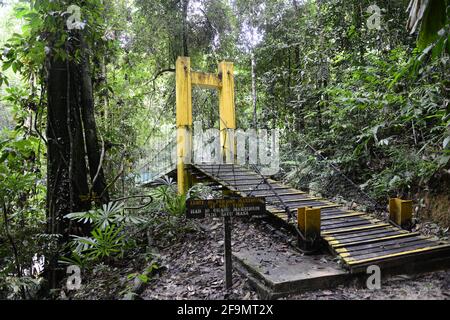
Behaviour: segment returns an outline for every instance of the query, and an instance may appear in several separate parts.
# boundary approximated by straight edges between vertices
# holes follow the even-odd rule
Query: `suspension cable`
[[[275,195],[282,205],[282,206],[286,213],[288,218],[289,222],[291,218],[291,213],[290,209],[279,195],[275,190],[272,185],[268,182],[266,177],[264,176],[256,165],[257,164],[251,164],[250,166],[252,167],[255,172],[261,176],[262,180],[248,195],[249,196],[257,189],[259,185],[263,183],[268,185],[273,194],[275,194]]]
[[[333,164],[327,161],[328,159],[326,158],[317,150],[312,146],[303,138],[300,135],[299,138],[306,146],[312,150],[314,154],[318,156],[330,167],[336,172],[342,176],[354,187],[368,200],[372,203],[376,210],[380,207],[376,201],[375,199],[374,199],[360,188],[360,187],[349,178],[337,167]]]
[[[173,145],[176,142],[173,140],[171,140],[162,148],[158,150],[159,152],[148,161],[144,164],[141,166],[140,166],[138,170],[144,169],[147,166],[153,163],[153,161],[159,157],[160,156],[160,152],[165,150],[169,147]]]

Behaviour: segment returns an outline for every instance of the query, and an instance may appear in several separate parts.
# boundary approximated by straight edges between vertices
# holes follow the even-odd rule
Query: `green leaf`
[[[148,283],[149,279],[149,278],[148,276],[144,274],[140,274],[139,276],[138,274],[138,278],[144,283]]]
[[[5,71],[10,68],[14,61],[15,60],[9,60],[2,63],[2,70]]]
[[[445,138],[443,142],[443,149],[450,149],[450,136],[449,136]]]

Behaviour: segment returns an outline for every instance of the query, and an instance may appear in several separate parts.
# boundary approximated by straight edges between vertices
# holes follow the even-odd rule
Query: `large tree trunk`
[[[49,64],[48,91],[47,130],[48,145],[47,156],[47,232],[51,234],[61,234],[60,244],[67,242],[70,234],[84,235],[88,230],[87,226],[79,225],[70,222],[63,216],[71,212],[84,211],[90,209],[90,202],[87,198],[89,188],[86,178],[87,173],[84,148],[84,143],[79,105],[79,78],[77,72],[77,66],[73,63],[51,57]],[[56,288],[60,280],[64,275],[64,270],[58,268],[57,261],[59,257],[59,252],[55,252],[55,256],[49,257],[49,268],[47,276],[51,288]]]
[[[97,203],[105,203],[109,200],[103,171],[100,165],[101,161],[101,154],[99,149],[94,114],[93,92],[89,65],[90,61],[83,55],[81,62],[63,61],[59,58],[49,57],[49,67],[47,95],[48,99],[47,124],[48,152],[47,171],[47,232],[51,234],[61,234],[60,243],[61,245],[68,241],[70,235],[87,235],[90,231],[90,225],[75,223],[63,218],[67,214],[73,212],[87,211],[91,208],[92,200],[96,200]],[[57,262],[60,252],[56,252],[54,256],[49,258],[50,267],[47,275],[51,289],[57,287],[59,281],[64,275],[64,270],[57,270]],[[86,52],[85,48],[75,41],[66,46],[71,48],[69,55],[77,48],[83,52]],[[91,189],[97,197],[90,193]],[[89,185],[93,185],[90,190]]]
[[[47,199],[48,221],[48,232],[67,236],[77,230],[71,230],[68,222],[62,218],[66,214],[75,211],[89,210],[89,202],[85,198],[88,194],[88,184],[86,178],[86,168],[84,156],[84,142],[78,102],[79,98],[79,80],[75,64],[56,59],[52,59],[50,63],[47,94],[48,94],[47,128],[48,146]]]
[[[93,185],[92,189],[95,194],[94,197],[97,203],[107,203],[109,200],[109,195],[106,189],[106,182],[105,180],[102,160],[102,152],[104,155],[104,145],[101,151],[99,147],[97,131],[94,113],[94,105],[92,85],[89,59],[85,56],[80,69],[81,77],[81,112],[83,120],[84,130],[86,142],[86,148],[89,166],[89,170],[92,184]]]

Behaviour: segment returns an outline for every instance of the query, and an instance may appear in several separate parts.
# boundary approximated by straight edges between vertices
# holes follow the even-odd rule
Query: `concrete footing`
[[[280,252],[270,248],[253,250],[245,248],[233,253],[233,257],[236,262],[235,266],[238,271],[244,274],[262,299],[276,299],[291,294],[300,293],[309,290],[314,290],[334,287],[345,282],[350,279],[350,274],[339,266],[336,262],[331,260],[329,255],[305,256],[292,249],[286,249]]]

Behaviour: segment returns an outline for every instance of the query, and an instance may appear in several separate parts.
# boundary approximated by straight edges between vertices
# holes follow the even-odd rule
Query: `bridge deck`
[[[362,271],[370,264],[395,266],[409,262],[424,261],[436,258],[450,258],[450,244],[423,236],[416,232],[408,232],[372,216],[367,213],[348,210],[339,205],[323,199],[315,197],[296,189],[291,188],[274,180],[268,179],[269,187],[257,173],[238,165],[225,164],[221,165],[203,164],[197,164],[193,167],[201,174],[242,196],[265,196],[267,203],[267,209],[269,213],[289,224],[295,224],[297,219],[289,219],[279,199],[283,201],[295,218],[297,208],[306,206],[321,207],[321,234],[333,253],[339,256],[350,271],[355,272]]]

